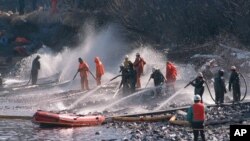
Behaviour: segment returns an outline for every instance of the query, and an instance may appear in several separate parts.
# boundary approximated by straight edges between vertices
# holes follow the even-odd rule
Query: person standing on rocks
[[[104,71],[104,67],[99,57],[95,57],[95,61],[94,59],[96,66],[96,80],[97,86],[101,85],[101,78],[103,74],[104,76],[105,69]]]
[[[167,80],[166,82],[168,90],[169,90],[169,89],[171,86],[174,92],[175,90],[175,83],[177,76],[177,70],[176,66],[172,63],[173,62],[167,61],[166,66],[166,80]]]
[[[119,90],[122,86],[122,90],[123,94],[127,94],[129,90],[129,74],[128,69],[123,66],[123,63],[120,67],[120,70],[122,79],[119,86]]]
[[[236,68],[237,67],[233,66],[231,68],[231,73],[229,81],[229,90],[230,92],[232,87],[233,89],[233,103],[238,102],[240,102],[241,93],[240,88],[240,81],[239,74],[236,70]]]
[[[25,4],[25,0],[18,0],[19,6],[19,15],[23,15],[24,13]]]
[[[218,72],[217,76],[214,78],[214,82],[215,98],[215,102],[216,104],[220,104],[224,103],[224,94],[227,93],[226,87],[225,85],[224,74],[224,70],[220,69]]]
[[[37,82],[38,76],[38,72],[40,69],[40,60],[39,62],[40,56],[39,55],[33,60],[32,64],[31,75],[32,85],[35,85]]]
[[[151,73],[150,80],[152,78],[154,80],[154,84],[156,88],[156,92],[158,95],[161,91],[161,84],[162,86],[165,80],[165,77],[164,76],[160,70],[160,69],[153,67],[152,70],[152,75]]]
[[[81,86],[82,90],[89,90],[88,79],[88,75],[89,67],[87,63],[82,60],[82,58],[79,58],[78,61],[79,61],[79,65],[78,72],[80,72],[81,82]]]
[[[139,53],[136,53],[136,58],[134,62],[135,63],[133,63],[137,73],[137,78],[136,76],[137,80],[136,85],[137,88],[141,88],[141,81],[140,80],[141,76],[143,73],[144,66],[146,63],[142,57],[141,57]]]
[[[51,0],[51,10],[52,14],[55,14],[57,11],[57,6],[58,0]]]
[[[129,60],[128,67],[128,71],[129,79],[129,83],[130,93],[134,93],[136,89],[136,79],[137,81],[136,74],[137,76],[136,70],[135,70],[132,62],[130,61]]]
[[[199,95],[195,95],[194,98],[194,103],[188,110],[187,119],[191,125],[193,129],[194,139],[194,141],[198,141],[198,140],[199,132],[202,140],[203,141],[205,141],[204,125],[205,117],[205,107],[203,103],[201,103],[201,97]]]
[[[202,95],[203,97],[204,89],[204,85],[205,81],[203,77],[203,75],[200,71],[198,74],[198,75],[194,81],[190,82],[191,85],[194,86],[195,90],[194,88],[194,94],[196,94],[200,95],[201,99],[201,102],[203,102]]]

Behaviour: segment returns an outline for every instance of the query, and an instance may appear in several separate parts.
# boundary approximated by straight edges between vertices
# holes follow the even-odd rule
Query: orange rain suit
[[[57,4],[58,0],[51,0],[51,11],[53,14],[57,12]]]
[[[176,80],[177,75],[177,71],[176,66],[172,63],[168,61],[166,65],[166,75],[167,83],[173,86],[174,88],[174,84]]]
[[[96,66],[96,81],[97,85],[101,85],[101,78],[103,74],[104,76],[105,71],[104,67],[102,63],[99,58],[100,57],[95,57],[95,61],[94,59]]]
[[[87,63],[83,61],[83,62],[79,64],[79,69],[81,80],[81,86],[82,90],[85,90],[86,87],[86,90],[89,90],[88,79],[88,75],[89,67]]]
[[[140,78],[143,73],[143,70],[144,66],[146,63],[143,58],[139,57],[137,57],[134,62],[135,63],[133,63],[136,70],[137,76],[136,74],[137,79],[136,77],[137,81],[136,82],[136,87],[139,88],[141,88],[141,85]]]

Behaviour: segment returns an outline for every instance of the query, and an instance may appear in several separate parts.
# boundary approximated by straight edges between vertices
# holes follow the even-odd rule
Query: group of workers
[[[136,53],[136,57],[134,62],[130,61],[128,55],[126,55],[123,63],[120,67],[121,78],[122,78],[119,86],[119,90],[122,86],[122,90],[123,94],[126,94],[135,92],[136,88],[141,88],[141,76],[143,75],[144,71],[144,67],[146,63],[146,61],[141,57],[140,53]],[[96,57],[95,59],[96,67],[96,77],[94,77],[89,69],[88,64],[80,58],[79,59],[79,67],[78,71],[80,72],[81,81],[81,85],[83,90],[89,90],[88,81],[88,73],[89,73],[96,79],[97,85],[101,85],[101,78],[104,73],[104,67],[101,61],[100,62],[100,58]],[[166,80],[164,76],[158,68],[153,67],[152,72],[150,79],[153,79],[156,87],[164,84],[164,82],[174,87],[174,83],[176,80],[177,75],[177,71],[175,65],[167,60],[166,69],[167,69],[166,78]]]
[[[120,67],[120,70],[122,78],[121,82],[120,87],[123,86],[123,93],[131,93],[135,92],[135,88],[141,88],[141,77],[144,72],[144,66],[146,63],[139,53],[136,53],[136,58],[134,62],[132,63],[133,62],[129,60],[128,55],[125,56],[125,59],[123,63]],[[166,77],[164,77],[163,73],[158,68],[154,67],[152,68],[152,72],[151,74],[148,82],[152,79],[154,80],[154,84],[156,88],[157,86],[156,92],[157,94],[161,93],[161,86],[166,83],[166,85],[170,85],[174,90],[174,84],[176,80],[177,74],[177,70],[175,65],[169,61],[167,61],[166,66]]]
[[[135,92],[136,88],[141,88],[141,77],[144,72],[144,68],[146,61],[141,57],[139,53],[136,53],[136,58],[134,62],[130,61],[128,56],[126,55],[123,63],[120,67],[121,77],[121,81],[119,87],[120,89],[122,86],[122,93],[127,94]],[[175,65],[169,61],[167,61],[166,66],[166,78],[163,74],[158,68],[154,67],[153,66],[152,71],[148,83],[152,79],[154,80],[154,84],[156,88],[156,93],[160,94],[161,90],[161,86],[166,83],[167,88],[172,87],[174,90],[174,84],[176,80],[177,74],[177,70]],[[88,78],[89,72],[96,81],[96,85],[101,85],[101,79],[105,72],[104,66],[102,62],[99,57],[95,57],[94,60],[96,68],[96,72],[95,77],[89,69],[89,65],[84,61],[80,58],[78,59],[79,63],[79,67],[77,71],[80,73],[81,82],[81,86],[82,90],[89,90]],[[215,100],[216,104],[220,104],[224,103],[224,95],[227,91],[224,76],[224,70],[220,69],[215,76],[212,81],[214,85],[215,96]],[[229,80],[229,85],[228,90],[233,92],[233,102],[239,102],[241,99],[240,80],[239,73],[234,65],[231,68],[231,74]],[[194,87],[194,94],[201,96],[201,103],[203,100],[203,95],[205,88],[205,83],[207,86],[206,78],[208,78],[207,74],[212,74],[208,72],[208,68],[206,73],[203,72],[199,72],[196,78],[188,83]],[[31,75],[32,85],[36,84],[38,75],[38,72],[40,68],[40,61],[39,63],[40,56],[37,56],[32,63]]]
[[[194,103],[188,110],[187,119],[191,125],[193,129],[194,141],[198,141],[198,137],[200,133],[201,139],[203,141],[205,141],[205,135],[204,131],[205,125],[204,127],[204,122],[206,118],[205,113],[205,107],[202,101],[202,96],[204,92],[204,83],[206,83],[206,81],[204,78],[202,73],[200,72],[193,82],[191,80],[190,84],[195,87],[194,93],[195,93],[194,99]],[[224,94],[227,93],[224,76],[224,70],[220,69],[214,78],[213,82],[214,84],[215,96],[215,100],[216,104],[220,104],[224,103]],[[240,102],[241,98],[240,83],[240,78],[239,76],[240,74],[235,66],[231,66],[231,74],[230,74],[228,90],[231,91],[232,88],[233,92],[233,103],[238,102]],[[204,73],[207,74],[212,74],[211,72],[209,73]],[[206,66],[206,71],[208,71],[207,67]],[[208,78],[208,76],[205,77]]]
[[[227,89],[226,87],[224,75],[224,71],[223,69],[219,69],[212,81],[214,86],[215,96],[215,102],[216,104],[220,104],[224,103],[224,94],[227,93]],[[229,80],[229,85],[228,89],[230,92],[232,88],[233,92],[233,103],[235,103],[240,102],[241,98],[240,81],[239,72],[238,72],[236,67],[235,66],[231,66],[231,74]],[[208,82],[206,82],[205,78],[209,78],[207,76],[203,76],[203,72],[199,72],[196,78],[192,81],[189,83],[195,88],[194,90],[194,94],[196,94],[200,96],[202,102],[202,98],[204,91],[204,85]],[[212,73],[207,73],[210,74]]]
[[[146,61],[141,57],[139,53],[136,53],[136,58],[134,62],[130,61],[128,55],[125,56],[125,59],[123,63],[120,67],[120,73],[121,79],[122,78],[120,83],[119,88],[123,87],[122,88],[123,93],[126,94],[135,92],[136,88],[141,88],[141,77],[144,72],[144,67],[146,63]],[[89,90],[88,76],[89,74],[90,73],[96,81],[97,85],[101,85],[101,79],[105,72],[104,66],[99,57],[95,57],[94,61],[96,66],[96,72],[95,77],[92,73],[89,68],[89,65],[82,58],[78,58],[79,66],[77,72],[78,73],[79,72],[81,80],[81,86],[82,90]],[[166,79],[164,76],[158,68],[154,67],[153,66],[152,73],[149,78],[154,80],[154,85],[157,87],[164,84],[164,82],[174,87],[174,83],[176,80],[177,75],[177,71],[175,65],[167,60],[166,67]],[[38,75],[38,72],[40,68],[40,61],[39,63],[40,56],[38,56],[33,60],[32,64],[31,75],[32,85],[36,84]]]
[[[88,77],[89,72],[94,78],[95,79],[98,86],[101,85],[101,77],[104,75],[105,71],[104,66],[101,61],[99,57],[95,57],[94,61],[96,66],[96,75],[94,76],[91,71],[90,72],[89,66],[86,62],[81,59],[83,58],[80,58],[78,59],[79,63],[79,67],[77,72],[81,73],[80,74],[81,82],[81,86],[82,90],[89,90]]]

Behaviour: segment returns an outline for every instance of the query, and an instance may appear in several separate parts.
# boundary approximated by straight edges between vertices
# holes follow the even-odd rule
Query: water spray
[[[92,77],[96,80],[96,78],[90,70],[89,71]]]

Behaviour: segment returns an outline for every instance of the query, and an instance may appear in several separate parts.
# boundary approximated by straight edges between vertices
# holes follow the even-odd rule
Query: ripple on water
[[[82,140],[86,141],[105,140],[109,140],[114,139],[121,140],[126,136],[126,132],[123,131],[123,129],[118,129],[110,128],[109,129],[107,125],[98,126],[94,127],[89,127],[67,128],[41,128],[38,126],[33,124],[31,121],[27,120],[1,120],[0,123],[0,140],[32,140],[64,140]]]

